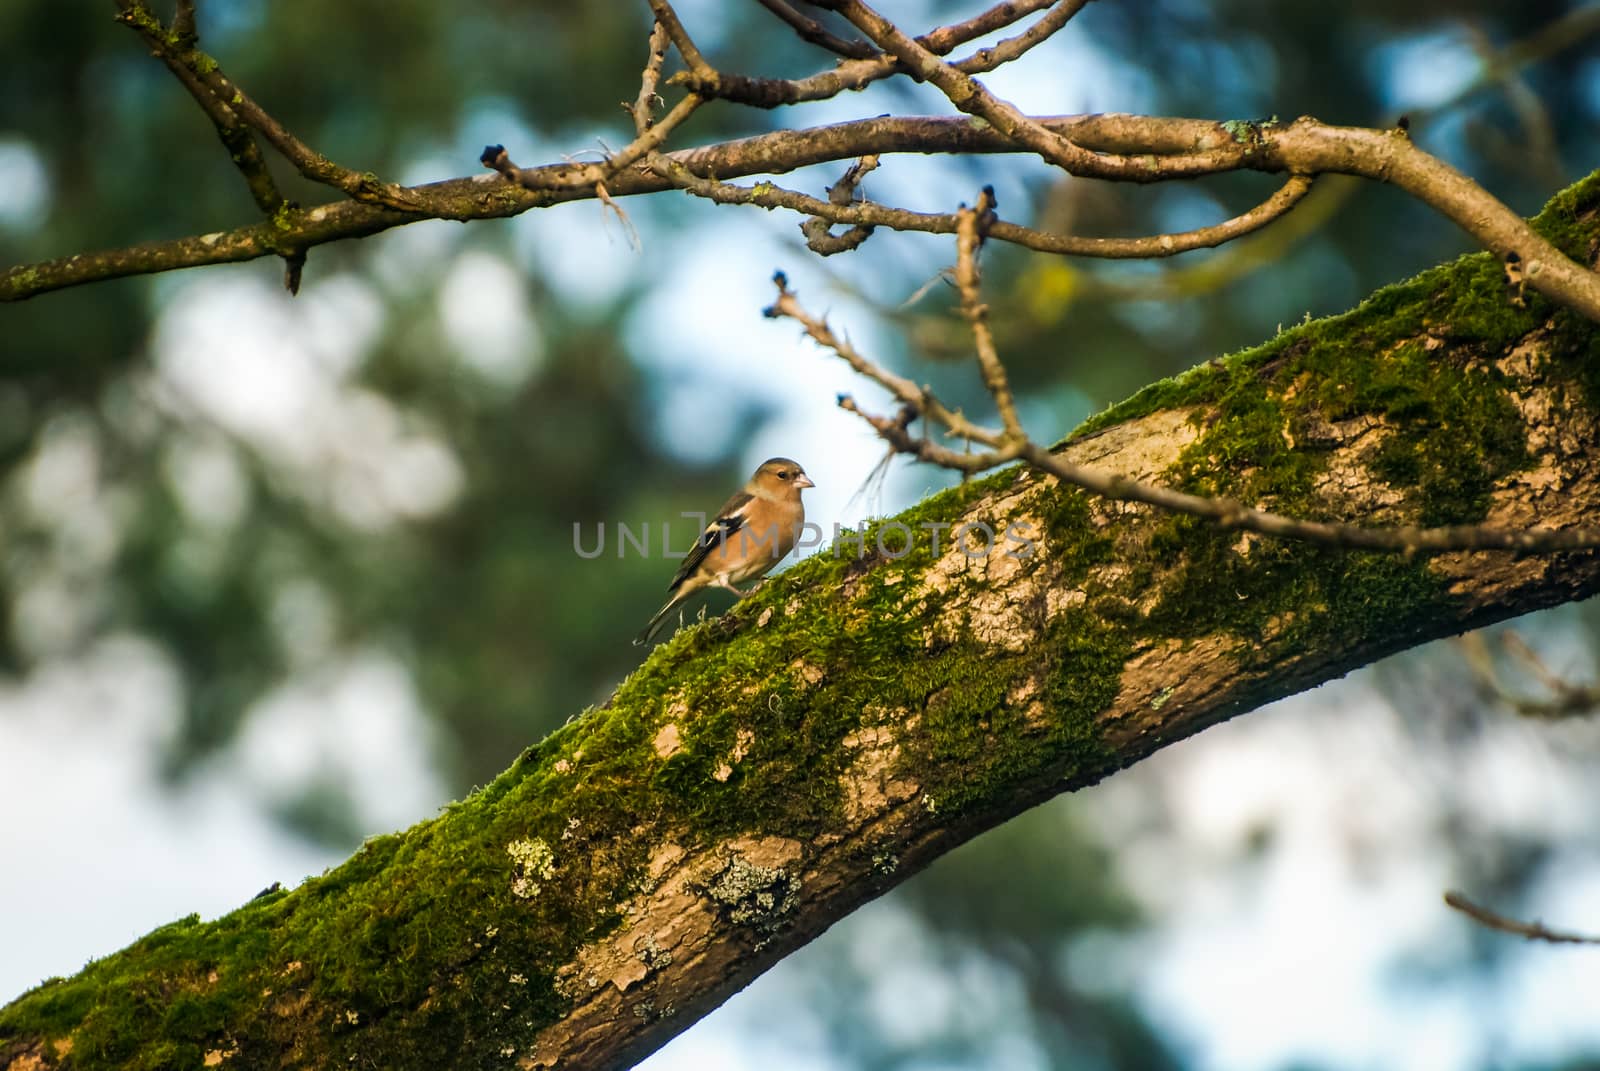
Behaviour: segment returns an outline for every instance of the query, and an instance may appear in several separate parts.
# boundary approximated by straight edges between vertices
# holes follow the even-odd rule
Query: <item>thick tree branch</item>
[[[618,1068],[656,1048],[798,945],[961,841],[1062,790],[1088,784],[1208,725],[1429,639],[1600,592],[1600,555],[1373,554],[1256,537],[1068,487],[1052,474],[1021,466],[966,483],[799,563],[724,616],[666,642],[610,699],[529,751],[491,785],[409,832],[371,841],[344,866],[210,922],[187,918],[0,1009],[0,1069],[221,1066]],[[1257,349],[1204,365],[1105,414],[1050,455],[1063,466],[1292,505],[1297,516],[1415,526],[1441,509],[1510,527],[1574,528],[1600,513],[1600,399],[1590,362],[1600,329],[1562,310],[1508,305],[1495,259],[1479,253],[1380,293],[1352,313],[1291,329]],[[1539,222],[1581,246],[1600,236],[1596,182],[1566,194]]]

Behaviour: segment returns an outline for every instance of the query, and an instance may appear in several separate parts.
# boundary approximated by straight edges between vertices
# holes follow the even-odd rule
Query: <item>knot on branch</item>
[[[800,225],[808,248],[822,256],[851,251],[863,244],[876,228],[870,224],[857,224],[839,235],[830,234],[831,222],[819,216],[812,216]],[[864,176],[879,167],[879,155],[870,154],[862,157],[849,167],[838,183],[826,189],[830,204],[842,206],[853,203],[860,182]]]

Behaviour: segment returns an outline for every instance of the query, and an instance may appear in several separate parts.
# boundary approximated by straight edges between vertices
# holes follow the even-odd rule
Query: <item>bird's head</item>
[[[751,494],[770,499],[798,497],[802,489],[816,486],[798,463],[786,458],[779,457],[767,460],[760,465],[749,481],[747,489]]]

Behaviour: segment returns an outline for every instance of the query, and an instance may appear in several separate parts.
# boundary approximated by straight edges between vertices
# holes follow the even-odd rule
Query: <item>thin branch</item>
[[[640,90],[630,112],[635,125],[636,134],[642,136],[649,130],[654,121],[654,109],[660,101],[659,84],[670,40],[670,36],[664,24],[658,20],[654,22],[648,43],[648,58],[641,76]]]
[[[968,74],[946,63],[861,0],[839,0],[835,9],[886,52],[895,55],[913,75],[937,86],[956,108],[990,123],[1014,142],[1074,174],[1107,179],[1124,178],[1133,173],[1150,170],[1149,160],[1096,154],[1023,114],[1019,109],[992,94]],[[1205,151],[1170,157],[1160,163],[1168,175],[1214,173],[1218,168],[1218,154]]]
[[[1514,692],[1503,683],[1483,634],[1476,632],[1460,638],[1460,645],[1471,669],[1481,686],[1495,699],[1522,717],[1546,720],[1557,720],[1591,715],[1600,709],[1600,685],[1584,685],[1571,682],[1551,671],[1535,651],[1514,631],[1508,631],[1500,636],[1500,644],[1510,656],[1522,663],[1549,693],[1549,698],[1538,698]]]
[[[179,5],[170,35],[143,5],[129,0],[119,0],[118,19],[133,28],[194,99],[213,124],[231,159],[240,172],[257,207],[269,217],[285,203],[250,129],[224,100],[217,98],[196,74],[187,58],[197,44],[193,2]]]
[[[1124,239],[1087,237],[1047,232],[996,219],[989,226],[988,235],[1035,251],[1110,259],[1156,259],[1202,248],[1212,248],[1258,230],[1287,213],[1310,191],[1312,180],[1306,176],[1294,176],[1267,201],[1233,219],[1192,231]],[[649,168],[691,194],[722,204],[742,204],[796,211],[831,224],[850,224],[858,228],[886,227],[897,231],[942,234],[955,234],[959,224],[958,213],[923,213],[860,199],[841,204],[831,197],[827,202],[766,180],[751,187],[700,176],[683,163],[682,153],[651,157]]]
[[[1470,900],[1458,891],[1447,891],[1444,895],[1444,902],[1450,907],[1462,913],[1487,928],[1533,940],[1563,944],[1600,945],[1600,937],[1561,931],[1551,930],[1538,921],[1526,922],[1497,913]]]
[[[502,147],[494,146],[500,151],[491,158],[487,148],[482,163],[498,171],[509,180],[531,190],[553,190],[592,187],[606,183],[641,159],[655,152],[678,126],[697,110],[705,98],[690,92],[669,113],[604,162],[584,165],[570,165],[567,169],[554,172],[546,168],[521,169],[512,164]]]
[[[307,179],[340,190],[355,200],[383,206],[403,212],[425,214],[427,208],[414,198],[406,187],[383,181],[370,172],[364,173],[342,166],[312,149],[294,135],[216,68],[199,73],[217,97],[230,101],[240,116],[248,123]]]
[[[801,13],[785,0],[757,0],[761,5],[792,28],[805,41],[847,58],[866,59],[876,56],[877,52],[868,42],[858,39],[846,40],[833,33],[816,20]]]
[[[189,48],[198,44],[198,34],[196,24],[196,9],[194,0],[176,0],[172,31],[173,37],[180,48]]]
[[[768,79],[716,73],[706,84],[699,84],[700,72],[676,75],[691,90],[737,103],[765,108],[830,99],[845,91],[857,91],[872,83],[904,72],[904,67],[895,56],[879,55],[872,59],[846,60],[830,70],[800,79]],[[1059,0],[1016,0],[999,4],[963,22],[947,25],[915,39],[936,56],[944,56],[960,45],[1003,28],[1039,10],[1049,7]],[[974,57],[969,57],[959,65],[970,74],[989,69]]]
[[[939,445],[924,437],[912,436],[908,425],[920,415],[912,405],[903,406],[897,418],[891,419],[873,414],[860,408],[850,394],[840,394],[837,400],[839,408],[859,416],[875,429],[894,452],[903,453],[967,475],[973,475],[1015,460],[1017,455],[1016,446],[1003,446],[981,453],[954,450]]]
[[[717,72],[704,58],[690,36],[668,0],[647,0],[658,24],[665,27],[673,43],[680,53],[691,72],[699,76],[715,78]]]
[[[488,146],[479,161],[497,171],[508,180],[531,190],[597,189],[597,195],[632,229],[624,214],[604,188],[617,175],[660,148],[669,136],[703,104],[706,98],[690,92],[659,121],[653,121],[652,115],[668,40],[674,40],[682,51],[687,48],[688,54],[699,55],[666,0],[656,0],[659,11],[649,42],[649,54],[641,78],[640,92],[631,110],[638,136],[616,153],[609,153],[603,162],[581,165],[573,164],[559,171],[547,168],[521,169],[514,164],[502,146]]]
[[[1070,463],[1037,443],[1029,443],[1020,456],[1026,461],[1066,482],[1114,500],[1133,501],[1210,520],[1223,527],[1332,546],[1413,554],[1481,550],[1497,550],[1528,554],[1600,549],[1600,529],[1519,529],[1480,525],[1467,525],[1424,528],[1414,526],[1378,527],[1295,519],[1247,506],[1227,498],[1204,498]]]
[[[773,281],[778,290],[778,299],[762,313],[769,319],[789,318],[796,320],[816,342],[836,353],[859,374],[880,384],[896,398],[920,413],[928,415],[961,437],[992,446],[1000,446],[1000,433],[969,423],[960,412],[947,409],[929,390],[874,363],[862,355],[846,340],[836,335],[824,320],[812,316],[803,309],[788,286],[786,276],[781,272],[775,274]],[[839,404],[844,405],[844,395]]]
[[[1003,365],[1000,360],[988,320],[988,309],[981,299],[980,276],[977,261],[983,240],[992,223],[996,201],[992,187],[985,187],[974,208],[962,207],[958,212],[957,247],[958,255],[955,277],[962,311],[974,338],[979,365],[985,386],[994,400],[1004,428],[1004,441],[1008,444],[1024,441],[1025,436],[1016,412],[1014,397]]]
[[[1486,525],[1374,527],[1342,523],[1301,520],[1250,507],[1231,499],[1194,495],[1071,462],[1037,442],[977,426],[941,406],[936,410],[927,404],[927,394],[902,377],[890,375],[853,350],[846,354],[825,322],[804,312],[781,274],[776,278],[780,298],[765,314],[796,319],[813,339],[833,350],[860,373],[885,386],[904,407],[949,429],[953,434],[998,448],[988,455],[973,455],[945,447],[928,438],[911,436],[906,421],[870,415],[859,408],[848,395],[839,397],[840,407],[863,416],[894,449],[933,464],[971,475],[1017,458],[1063,482],[1112,500],[1136,502],[1205,519],[1227,528],[1345,548],[1401,552],[1407,554],[1483,550],[1546,553],[1600,548],[1600,529],[1512,529]]]
[[[419,204],[409,199],[403,187],[342,167],[306,146],[224,75],[215,60],[193,47],[179,49],[168,43],[166,31],[141,0],[117,0],[120,20],[135,28],[167,66],[172,69],[210,115],[214,109],[203,100],[201,86],[218,108],[224,108],[257,132],[308,179],[340,190],[355,199],[405,211],[425,211]]]
[[[937,55],[946,55],[960,45],[985,35],[1001,30],[1034,13],[1060,2],[1060,0],[1006,0],[960,23],[953,23],[917,37],[917,42]]]
[[[989,71],[1016,60],[1038,44],[1052,36],[1087,6],[1091,0],[1058,0],[1054,7],[1022,34],[1004,40],[991,47],[979,49],[970,56],[952,64],[957,70],[970,75]]]
[[[1046,232],[999,220],[989,225],[989,237],[1041,252],[1108,259],[1158,259],[1204,248],[1213,248],[1254,233],[1288,213],[1309,193],[1313,185],[1312,176],[1292,175],[1270,198],[1245,212],[1217,224],[1188,231],[1131,238],[1095,238]]]

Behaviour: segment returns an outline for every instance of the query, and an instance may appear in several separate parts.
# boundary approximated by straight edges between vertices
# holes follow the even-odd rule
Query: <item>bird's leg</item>
[[[736,586],[725,576],[719,576],[712,582],[714,586],[718,586],[733,593],[741,598],[748,594],[748,591],[741,589]]]

